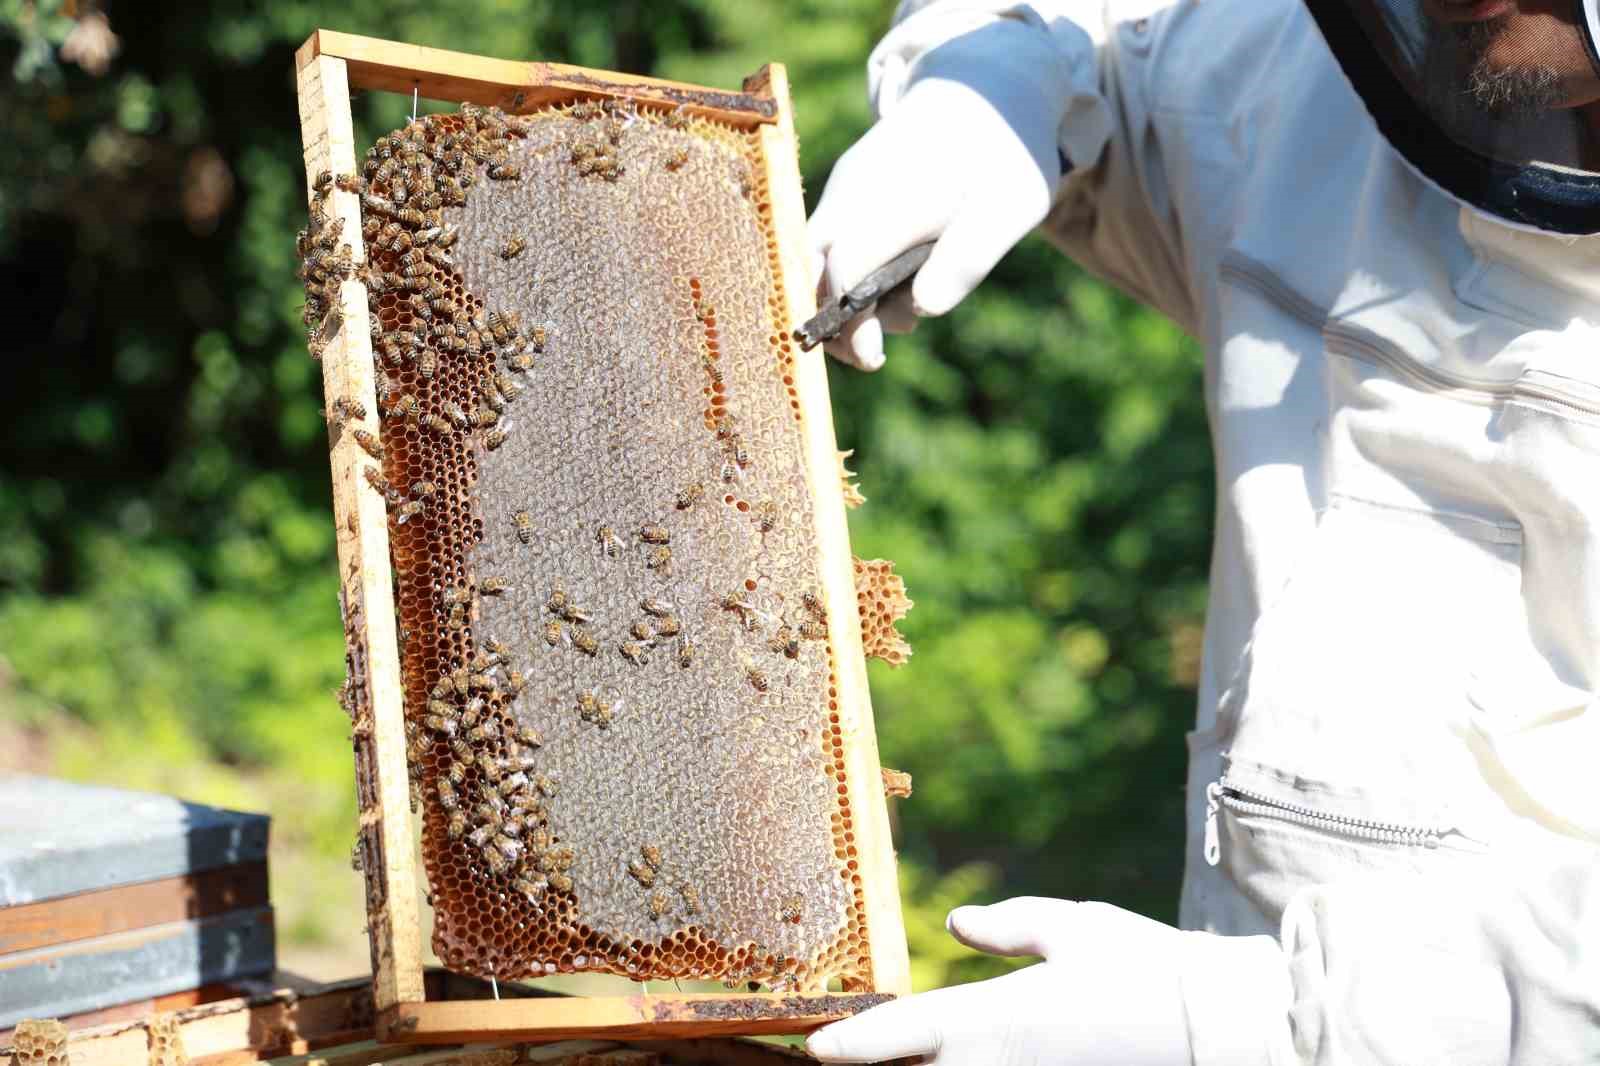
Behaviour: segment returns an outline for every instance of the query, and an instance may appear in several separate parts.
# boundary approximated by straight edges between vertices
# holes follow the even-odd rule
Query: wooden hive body
[[[501,63],[320,33],[300,53],[301,107],[312,196],[356,268],[331,284],[339,320],[321,339],[332,451],[362,826],[379,1016],[414,1039],[489,1032],[586,1033],[642,1024],[648,1030],[797,1031],[905,989],[905,953],[823,366],[787,338],[812,308],[793,135],[782,68],[767,67],[736,94],[540,64]],[[763,983],[771,993],[590,1003],[426,1004],[422,993],[408,789],[416,790],[438,954],[456,970],[506,979],[580,970]],[[482,106],[414,122],[365,164],[366,189],[317,179],[360,173],[350,130],[348,83],[394,89],[407,72],[422,94]],[[415,198],[448,183],[443,203]]]

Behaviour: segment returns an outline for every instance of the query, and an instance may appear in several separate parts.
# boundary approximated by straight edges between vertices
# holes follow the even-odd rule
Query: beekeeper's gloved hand
[[[884,106],[884,116],[837,161],[808,227],[820,299],[842,294],[893,257],[915,245],[938,239],[911,290],[911,305],[890,303],[855,320],[826,350],[844,362],[872,371],[883,365],[883,330],[909,332],[917,314],[941,316],[971,292],[1002,256],[1045,217],[1062,174],[1057,131],[1075,98],[1070,75],[1056,45],[1042,26],[1003,18],[931,49],[906,72],[910,87]]]
[[[1226,937],[1180,931],[1110,905],[1021,896],[988,907],[966,906],[952,911],[946,925],[959,941],[979,950],[1003,956],[1041,955],[1045,961],[992,980],[927,992],[891,1002],[819,1030],[807,1040],[807,1051],[826,1062],[872,1062],[900,1057],[923,1057],[939,1066],[1203,1066],[1247,1066],[1288,1061],[1288,978],[1278,947],[1267,937]],[[1205,1019],[1191,1017],[1198,1011],[1213,1015]]]

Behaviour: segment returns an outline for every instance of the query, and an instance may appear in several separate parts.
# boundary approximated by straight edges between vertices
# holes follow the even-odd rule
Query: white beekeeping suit
[[[1044,955],[1047,961],[998,980],[911,997],[821,1031],[809,1045],[822,1058],[859,1061],[917,1054],[945,1063],[1351,1063],[1551,1066],[1600,1060],[1600,294],[1600,11],[1595,0],[1047,0],[1028,6],[952,0],[905,5],[868,64],[878,124],[839,162],[811,224],[824,284],[837,293],[912,244],[939,240],[913,288],[917,314],[945,313],[1033,226],[1089,269],[1169,315],[1202,341],[1218,481],[1210,608],[1188,787],[1189,835],[1181,933],[1100,904],[1028,899],[953,912],[951,932],[984,951]],[[882,362],[882,330],[910,327],[913,308],[885,305],[834,344],[834,354],[869,370]]]

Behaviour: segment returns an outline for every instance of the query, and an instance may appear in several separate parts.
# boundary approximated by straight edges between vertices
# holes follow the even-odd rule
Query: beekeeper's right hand
[[[943,315],[975,288],[999,259],[1045,217],[1063,173],[1058,133],[1069,111],[1100,106],[1092,81],[1065,59],[1059,43],[1036,19],[1002,18],[966,32],[920,55],[904,69],[896,86],[877,92],[882,118],[838,160],[808,227],[820,299],[842,294],[896,255],[919,243],[938,242],[911,287],[909,305],[892,303],[857,318],[826,350],[846,363],[871,371],[883,366],[883,331],[908,332],[919,315]],[[926,11],[897,27],[878,52],[912,29]],[[1092,57],[1092,47],[1073,50]]]

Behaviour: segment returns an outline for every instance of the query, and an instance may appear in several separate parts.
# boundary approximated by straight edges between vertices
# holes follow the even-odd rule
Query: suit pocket
[[[1233,682],[1220,698],[1219,719],[1227,735],[1222,777],[1208,788],[1206,860],[1221,867],[1248,898],[1274,919],[1298,888],[1373,869],[1404,870],[1434,861],[1431,854],[1481,852],[1487,813],[1493,802],[1469,739],[1475,710],[1468,694],[1475,671],[1502,652],[1511,633],[1527,636],[1521,594],[1521,529],[1516,523],[1334,495],[1291,581],[1259,620]]]

